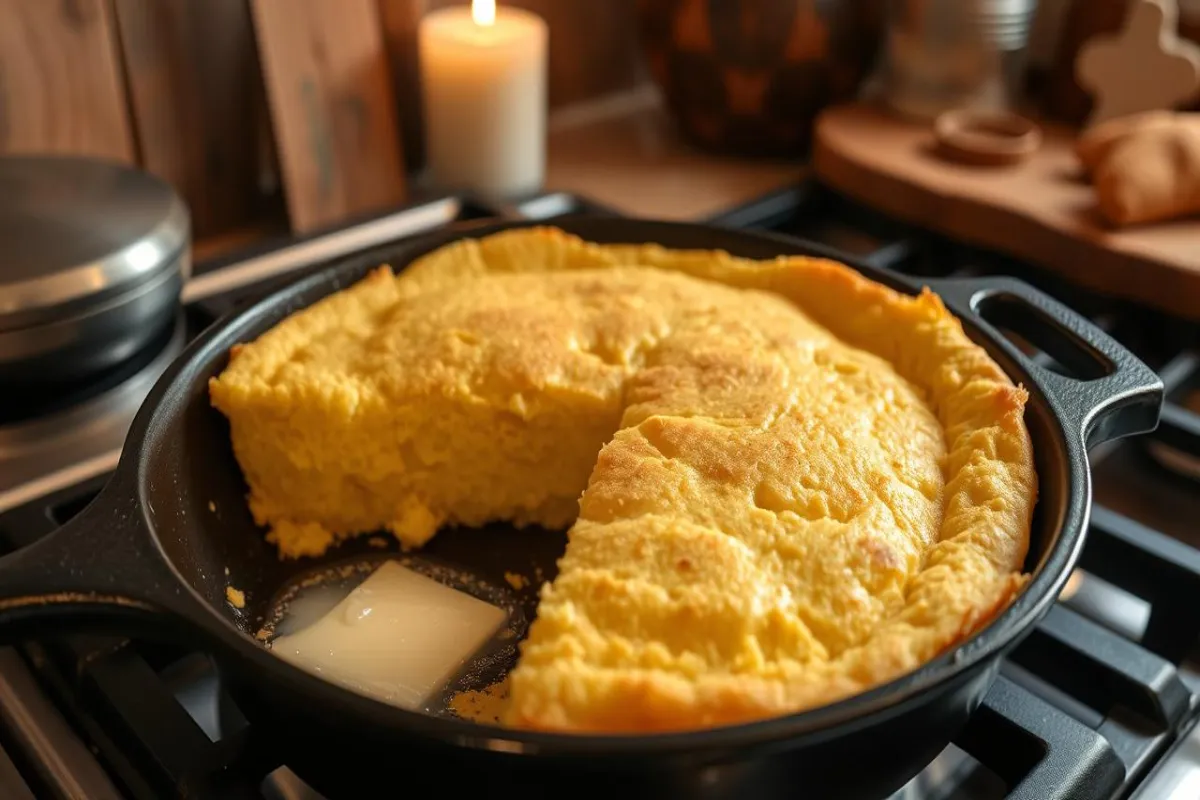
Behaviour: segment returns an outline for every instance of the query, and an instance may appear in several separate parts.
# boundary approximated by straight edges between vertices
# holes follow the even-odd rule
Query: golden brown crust
[[[571,522],[574,499],[585,486],[558,578],[544,593],[512,680],[511,725],[563,731],[654,731],[733,723],[827,703],[902,675],[962,641],[1004,608],[1020,588],[1037,482],[1023,414],[1027,393],[1012,383],[932,293],[904,296],[829,260],[788,257],[757,263],[720,253],[671,251],[654,245],[596,246],[548,227],[453,243],[420,260],[396,280],[385,270],[291,318],[243,349],[211,387],[213,402],[231,418],[235,450],[250,485],[254,512],[291,556],[319,552],[341,537],[387,525],[406,543],[418,545],[446,520],[474,523],[497,517],[547,524]],[[480,430],[492,437],[483,449],[474,438]]]

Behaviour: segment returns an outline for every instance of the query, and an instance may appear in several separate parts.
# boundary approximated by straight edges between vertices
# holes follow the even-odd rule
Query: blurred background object
[[[191,210],[198,254],[225,252],[280,233],[308,234],[396,207],[420,194],[425,153],[417,59],[417,26],[424,13],[470,0],[71,0],[67,2],[0,1],[0,154],[54,153],[91,156],[137,166],[170,182]],[[633,89],[644,82],[645,70],[638,52],[634,0],[501,0],[500,5],[529,10],[543,17],[550,27],[548,103],[554,109]]]
[[[888,33],[885,62],[881,78],[887,103],[896,111],[915,118],[930,120],[946,111],[965,108],[995,112],[1008,111],[1014,104],[1024,72],[1024,57],[1031,23],[1038,4],[1037,0],[890,0],[888,8]]]
[[[853,98],[874,64],[883,34],[883,0],[638,0],[639,30],[651,73],[682,133],[702,147],[740,155],[797,156],[806,150],[816,114],[827,105]]]
[[[547,29],[545,190],[585,194],[627,213],[694,219],[792,184],[807,171],[816,117],[826,109],[858,98],[880,96],[924,125],[949,107],[1039,108],[1038,120],[1080,125],[1093,103],[1074,78],[1074,63],[1084,44],[1121,26],[1129,0],[499,0],[498,7],[531,12],[544,20]],[[0,153],[58,153],[93,156],[139,167],[170,183],[189,206],[199,259],[281,235],[308,236],[438,194],[429,173],[418,47],[419,22],[428,13],[452,7],[469,8],[471,0],[0,0]],[[1179,0],[1179,36],[1200,41],[1200,0]]]
[[[387,65],[374,0],[344,0],[334,5],[325,0],[251,0],[256,36],[266,86],[275,143],[291,224],[298,232],[337,223],[347,216],[402,203],[405,193],[400,140]]]
[[[1192,99],[1200,87],[1200,47],[1177,34],[1179,23],[1176,0],[1132,0],[1120,28],[1115,32],[1094,36],[1081,50],[1075,62],[1075,80],[1092,96],[1092,110],[1086,122],[1088,127],[1113,119],[1149,111],[1175,108]]]
[[[542,189],[545,165],[547,25],[538,14],[505,6],[498,9],[494,0],[472,0],[470,7],[454,6],[427,13],[419,24],[418,49],[429,179],[433,187],[448,191],[467,191],[501,198],[527,196]]]
[[[1081,125],[1093,109],[1093,100],[1090,94],[1080,86],[1075,73],[1075,64],[1085,45],[1097,37],[1117,32],[1124,24],[1129,7],[1129,0],[1053,0],[1060,8],[1054,10],[1061,16],[1055,25],[1046,49],[1052,53],[1045,73],[1041,109],[1049,117],[1073,125]],[[1179,0],[1178,5],[1178,35],[1185,40],[1200,43],[1200,3],[1195,0]],[[1197,107],[1194,100],[1191,107]]]
[[[645,81],[645,71],[637,50],[634,0],[500,0],[497,6],[526,10],[545,19],[550,32],[548,46],[548,103],[552,110],[631,89]],[[427,13],[447,7],[468,7],[471,0],[377,0],[400,116],[407,163],[410,169],[418,169],[425,164],[424,130],[420,114],[421,98],[417,44],[418,21]]]

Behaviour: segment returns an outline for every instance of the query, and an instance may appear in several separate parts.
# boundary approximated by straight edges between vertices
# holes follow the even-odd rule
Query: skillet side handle
[[[1158,426],[1164,392],[1162,379],[1130,351],[1084,317],[1023,281],[1005,277],[928,280],[927,284],[954,314],[991,335],[1007,356],[1033,377],[1058,416],[1069,424],[1087,448],[1119,438],[1153,431]],[[1037,357],[1031,357],[1004,335],[999,328],[1010,330],[1043,352]],[[1064,367],[1073,376],[1069,377],[1046,366],[1052,360]]]
[[[117,477],[90,505],[65,525],[28,546],[0,558],[0,644],[70,633],[86,632],[174,639],[189,625],[181,622],[182,611],[191,598],[146,530],[136,502],[112,485]]]

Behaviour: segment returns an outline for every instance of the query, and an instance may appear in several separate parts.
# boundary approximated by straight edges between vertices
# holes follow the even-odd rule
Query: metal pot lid
[[[99,304],[169,269],[186,270],[190,222],[186,206],[168,184],[140,170],[116,163],[71,156],[16,156],[0,158],[0,329],[25,327]]]

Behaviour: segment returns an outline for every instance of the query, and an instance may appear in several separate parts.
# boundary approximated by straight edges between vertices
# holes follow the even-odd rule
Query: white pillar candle
[[[533,13],[506,7],[496,8],[494,0],[473,0],[472,7],[449,7],[423,16],[418,31],[427,160],[431,181],[442,189],[475,191],[482,194],[510,197],[540,190],[545,172],[546,68],[548,31],[545,22]]]

